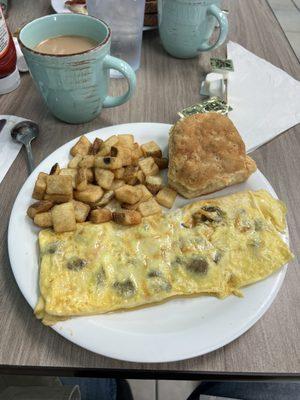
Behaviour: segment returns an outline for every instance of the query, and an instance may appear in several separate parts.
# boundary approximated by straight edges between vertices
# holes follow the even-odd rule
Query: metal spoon
[[[28,162],[30,173],[34,170],[34,163],[31,146],[31,141],[37,137],[39,133],[39,128],[37,124],[31,121],[21,121],[12,128],[11,132],[11,136],[15,142],[19,142],[25,146],[27,154]]]

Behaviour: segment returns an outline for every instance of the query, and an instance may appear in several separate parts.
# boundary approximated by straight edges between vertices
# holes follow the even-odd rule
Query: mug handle
[[[213,16],[217,19],[219,23],[220,29],[219,35],[217,41],[213,44],[212,45],[206,44],[201,45],[198,49],[200,51],[209,51],[214,49],[220,46],[225,40],[227,36],[228,32],[228,21],[226,15],[215,5],[213,4],[208,7],[208,14]]]
[[[127,79],[128,83],[128,91],[124,94],[120,96],[106,96],[103,103],[103,107],[107,108],[110,107],[115,107],[120,105],[124,103],[130,99],[136,87],[136,77],[135,73],[129,64],[122,60],[112,56],[106,55],[104,59],[104,69],[114,69],[118,71]]]

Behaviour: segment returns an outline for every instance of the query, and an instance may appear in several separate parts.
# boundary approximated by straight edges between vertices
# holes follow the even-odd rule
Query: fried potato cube
[[[154,198],[150,198],[150,199],[144,202],[141,202],[138,207],[138,211],[142,214],[140,215],[144,216],[144,217],[156,214],[161,213],[162,209],[161,208]]]
[[[58,175],[60,172],[60,167],[58,163],[55,163],[52,167],[50,171],[50,175]]]
[[[66,195],[62,194],[45,194],[44,196],[44,200],[48,200],[53,202],[57,204],[63,203],[71,201],[73,197],[73,193],[71,194]]]
[[[82,160],[83,156],[81,154],[77,154],[75,157],[70,160],[68,164],[68,168],[70,168],[74,169],[78,168],[78,165],[81,160]]]
[[[122,209],[119,201],[117,201],[114,197],[106,206],[106,208],[108,208],[113,212],[117,211],[121,211]]]
[[[99,168],[95,168],[95,179],[98,185],[107,190],[110,189],[111,186],[114,179],[114,174],[112,171]]]
[[[118,143],[118,139],[119,140],[117,136],[116,135],[112,135],[114,136],[111,136],[107,139],[104,141],[104,145],[110,147],[110,148]]]
[[[137,174],[136,175],[137,179],[140,184],[143,184],[145,181],[145,176],[143,172],[144,171],[138,170]]]
[[[32,197],[37,200],[42,200],[45,194],[46,190],[46,185],[47,187],[46,180],[48,174],[41,172],[39,174],[35,184],[33,192]]]
[[[91,143],[90,142],[85,136],[81,136],[75,145],[71,148],[70,153],[74,158],[77,154],[79,154],[83,156],[88,154],[91,147]]]
[[[177,192],[171,188],[165,187],[161,189],[156,196],[156,198],[157,202],[163,206],[168,208],[172,208],[173,205],[177,195]]]
[[[125,168],[124,167],[114,170],[113,171],[115,178],[116,179],[122,179],[124,175]]]
[[[122,203],[121,202],[121,207],[122,209],[131,210],[137,210],[139,205],[142,202],[140,201],[134,204]]]
[[[72,177],[68,175],[50,175],[46,177],[46,193],[49,194],[60,194],[67,195],[71,194],[73,190],[72,181]]]
[[[111,155],[112,157],[116,157],[122,160],[122,166],[126,166],[131,165],[132,161],[132,152],[130,148],[118,145],[111,147]]]
[[[86,172],[87,174],[87,179],[89,183],[92,183],[94,180],[94,172],[93,168],[87,168]]]
[[[85,155],[87,156],[83,156],[82,160],[79,162],[78,167],[81,168],[90,168],[94,167],[94,162],[95,156],[93,155]]]
[[[95,138],[95,139],[90,149],[89,154],[94,155],[96,155],[99,151],[103,143],[103,140],[99,138]]]
[[[141,145],[141,148],[143,152],[146,157],[152,156],[153,157],[158,157],[158,158],[162,157],[162,152],[159,146],[154,141],[150,141],[146,143]]]
[[[78,172],[77,169],[71,168],[62,168],[60,172],[60,175],[71,176],[72,178],[72,187],[75,188],[76,186],[76,177]]]
[[[87,169],[85,168],[79,168],[77,171],[77,173],[75,181],[75,187],[77,191],[81,191],[86,190],[88,184],[87,175]]]
[[[55,204],[51,201],[43,200],[36,202],[29,206],[29,207],[27,210],[27,215],[33,220],[36,214],[49,211],[53,206]]]
[[[118,139],[118,143],[119,145],[131,148],[133,146],[134,142],[134,136],[130,134],[121,134],[117,135]]]
[[[144,155],[141,149],[141,148],[138,143],[134,143],[132,149],[132,165],[138,165],[138,162],[140,158],[144,157]]]
[[[109,189],[114,191],[119,188],[125,185],[125,184],[124,180],[116,180],[118,179],[114,180],[111,186],[112,187]]]
[[[115,190],[115,195],[116,199],[122,202],[130,204],[134,204],[138,202],[142,197],[143,193],[141,189],[133,186],[127,185],[125,185]]]
[[[113,157],[117,157],[119,154],[119,147],[113,146],[112,146],[110,151],[110,155]]]
[[[89,205],[79,201],[73,200],[72,201],[74,208],[76,222],[80,222],[79,223],[86,221],[87,218],[91,208]]]
[[[151,192],[148,189],[145,185],[141,184],[137,185],[136,184],[136,188],[138,188],[142,190],[142,196],[141,201],[145,201],[151,198],[152,196]]]
[[[53,226],[54,231],[58,233],[62,232],[66,232],[75,231],[76,229],[76,223],[75,212],[73,202],[66,202],[68,203],[61,204],[54,206],[52,210],[51,210]]]
[[[138,162],[138,164],[143,172],[145,176],[158,174],[159,170],[158,166],[155,163],[153,158],[152,157],[148,157],[144,159],[143,159]]]
[[[134,210],[124,210],[120,211],[116,211],[112,213],[112,215],[113,221],[119,224],[127,226],[140,224],[141,220],[141,214],[138,212]]]
[[[99,156],[110,156],[111,148],[110,146],[103,144],[102,145],[100,149],[96,155]]]
[[[34,220],[35,225],[36,225],[42,228],[47,228],[52,227],[53,223],[52,218],[52,212],[50,211],[45,212],[39,213],[35,215]]]
[[[134,143],[133,147],[133,151],[136,153],[139,158],[141,158],[145,155],[144,154],[142,150],[141,147],[138,143]]]
[[[106,192],[105,192],[103,196],[97,203],[93,204],[93,207],[101,207],[107,205],[114,197],[114,191],[110,190]]]
[[[86,189],[83,191],[74,191],[74,198],[79,201],[81,201],[85,203],[95,203],[101,199],[103,195],[103,191],[101,187],[92,184],[88,184]]]
[[[137,166],[129,165],[131,166],[126,166],[124,172],[123,179],[127,184],[131,185],[135,185],[138,181],[137,175],[138,171],[138,167]]]
[[[90,214],[89,219],[91,222],[97,224],[107,222],[111,220],[112,220],[112,211],[107,208],[100,208],[98,209],[92,210]]]
[[[121,168],[123,166],[122,161],[122,159],[118,157],[112,157],[110,156],[104,157],[96,155],[94,166],[100,168],[104,169],[108,169],[113,170]]]
[[[136,185],[136,188],[140,188],[142,191],[142,197],[139,202],[138,202],[134,204],[122,203],[122,208],[132,210],[137,210],[140,203],[144,202],[153,197],[152,195],[147,188],[147,187],[141,184],[140,185]]]
[[[154,157],[154,160],[157,165],[161,171],[162,170],[168,168],[168,166],[169,160],[166,158],[160,158]]]
[[[68,167],[70,168],[62,168],[60,174],[61,175],[68,175],[72,177],[72,182],[73,188],[76,188],[76,178],[78,171],[78,169],[72,168]],[[86,174],[88,183],[89,182],[93,182],[94,180],[94,176],[93,169],[91,168],[86,168]]]
[[[145,184],[149,191],[154,195],[160,191],[158,190],[161,190],[163,186],[163,181],[162,177],[158,175],[159,176],[147,176],[145,180]]]

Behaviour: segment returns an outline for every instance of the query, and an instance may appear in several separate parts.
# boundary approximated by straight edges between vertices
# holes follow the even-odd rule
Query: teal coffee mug
[[[226,16],[219,8],[220,0],[158,0],[158,21],[160,37],[165,50],[172,56],[180,58],[191,58],[196,56],[201,52],[210,51],[220,46],[226,39],[228,32],[228,22]],[[215,27],[217,20],[220,28],[218,37],[215,43],[211,44],[209,42]]]
[[[94,119],[101,111],[102,107],[113,107],[121,105],[130,99],[136,87],[136,79],[134,71],[126,62],[110,55],[111,32],[106,23],[94,17],[77,14],[57,14],[45,16],[29,23],[21,29],[18,40],[33,79],[37,85],[49,109],[58,119],[70,123],[83,123]],[[34,49],[38,44],[47,39],[64,35],[81,36],[91,39],[97,43],[92,49],[73,54],[56,55],[41,53]],[[108,96],[109,76],[109,69],[114,69],[118,71],[127,79],[129,87],[127,93],[116,97]]]

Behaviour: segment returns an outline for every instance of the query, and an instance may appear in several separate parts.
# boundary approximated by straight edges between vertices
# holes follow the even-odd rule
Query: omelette
[[[101,224],[81,223],[74,232],[59,234],[50,229],[42,230],[39,235],[40,256],[41,258],[39,283],[40,297],[34,313],[45,323],[50,325],[70,317],[105,313],[120,310],[126,310],[163,301],[176,296],[182,296],[206,294],[224,298],[232,294],[241,295],[240,288],[265,278],[292,259],[292,254],[280,234],[286,227],[285,217],[286,209],[282,202],[273,198],[266,190],[242,192],[223,197],[198,201],[163,215],[155,215],[144,218],[140,225],[128,227],[109,222]]]

